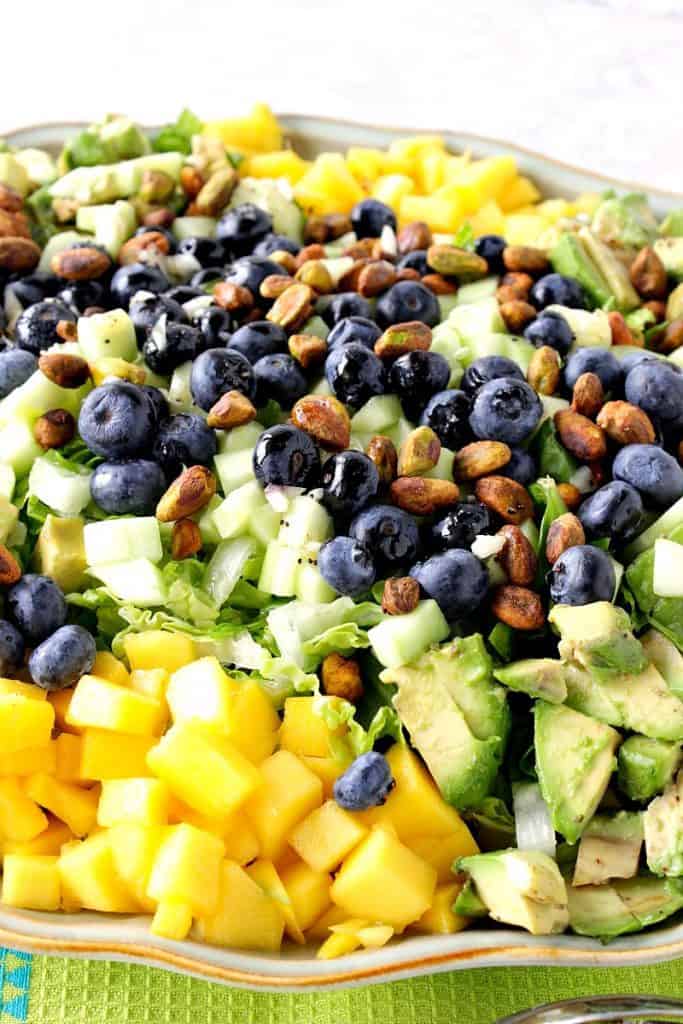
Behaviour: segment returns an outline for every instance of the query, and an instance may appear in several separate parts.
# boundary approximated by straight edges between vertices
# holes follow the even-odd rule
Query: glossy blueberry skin
[[[683,493],[683,469],[672,455],[655,445],[643,444],[631,444],[620,449],[614,460],[612,471],[614,479],[624,481],[639,491],[645,502],[658,507],[667,507],[679,499]]]
[[[116,379],[107,382],[91,391],[82,404],[78,420],[79,433],[91,451],[108,459],[117,459],[138,455],[150,449],[157,426],[154,406],[143,388],[124,380]]]
[[[469,549],[477,536],[493,532],[494,526],[491,512],[484,504],[475,501],[458,502],[449,509],[444,516],[432,525],[429,530],[429,544],[432,549],[438,552],[450,549]]]
[[[163,297],[173,300],[181,305],[195,298],[201,297],[206,294],[203,289],[186,284],[179,284],[168,289],[163,293]]]
[[[390,387],[398,396],[406,416],[412,421],[418,421],[432,396],[446,390],[451,372],[447,361],[441,354],[430,351],[415,350],[401,356],[393,362],[389,375]]]
[[[503,259],[503,252],[507,244],[505,240],[502,236],[494,234],[480,236],[476,239],[474,249],[475,253],[487,261],[490,273],[500,273],[504,270]]]
[[[14,333],[16,347],[37,354],[64,340],[55,331],[60,320],[64,320],[75,323],[77,318],[74,310],[63,302],[44,300],[28,307],[21,313],[15,324]]]
[[[395,784],[388,761],[380,752],[370,751],[357,757],[345,772],[335,780],[333,791],[334,799],[338,806],[346,810],[357,811],[384,804]]]
[[[479,391],[474,401],[470,418],[470,425],[477,438],[502,441],[510,445],[516,445],[523,441],[535,428],[541,418],[543,406],[537,394],[526,382],[515,378],[506,377],[493,380],[483,386]]]
[[[157,424],[169,416],[169,405],[167,399],[160,389],[151,385],[142,385],[142,389],[148,397],[152,404]]]
[[[376,580],[376,571],[370,550],[359,542],[347,536],[338,536],[323,544],[318,554],[318,569],[324,580],[338,593],[345,596],[358,597],[367,592]]]
[[[289,237],[275,233],[269,233],[259,242],[254,247],[252,255],[262,257],[269,257],[273,252],[280,251],[290,252],[293,255],[297,255],[301,247]]]
[[[461,382],[461,389],[470,397],[474,397],[483,385],[493,380],[505,377],[509,378],[526,379],[517,363],[507,357],[494,355],[481,357],[473,360],[464,372]]]
[[[373,461],[364,453],[353,450],[346,450],[331,456],[323,465],[321,479],[323,491],[322,502],[335,519],[341,521],[349,520],[378,496],[380,480],[377,469]]]
[[[28,646],[34,647],[65,624],[67,613],[67,606],[61,589],[50,577],[36,574],[26,574],[7,592],[7,609],[10,619],[22,634]]]
[[[23,384],[36,370],[38,365],[35,355],[31,352],[21,349],[10,349],[0,352],[0,398],[4,398],[16,388]]]
[[[572,308],[587,309],[587,304],[585,292],[579,282],[572,278],[556,273],[548,273],[535,282],[530,291],[530,302],[539,309],[543,309],[547,306],[554,304]]]
[[[380,236],[383,229],[387,225],[395,231],[397,224],[395,214],[389,206],[375,199],[369,198],[361,201],[354,206],[351,212],[351,221],[352,227],[358,239],[369,237],[376,238]]]
[[[381,337],[382,332],[374,321],[362,316],[348,316],[337,321],[330,331],[326,340],[329,352],[336,347],[357,341],[373,351],[375,342]]]
[[[247,288],[253,295],[258,305],[263,306],[271,306],[271,300],[264,299],[259,293],[260,286],[265,279],[272,275],[281,276],[284,272],[280,265],[265,257],[250,256],[235,261],[223,279],[228,283]]]
[[[564,372],[564,378],[567,389],[572,390],[579,376],[586,372],[592,372],[600,378],[604,391],[614,394],[619,392],[623,383],[623,371],[617,359],[606,349],[595,347],[583,347],[578,349],[569,356]]]
[[[537,478],[538,474],[535,462],[532,456],[525,449],[513,447],[510,461],[504,466],[496,471],[497,474],[512,479],[525,486],[529,485]]]
[[[566,320],[558,314],[551,312],[545,312],[529,324],[524,331],[524,337],[537,347],[548,346],[554,348],[560,355],[565,356],[568,352],[573,341],[574,335]]]
[[[350,318],[362,318],[368,320],[372,317],[371,306],[367,300],[355,292],[344,292],[333,296],[325,306],[321,314],[322,318],[329,327],[333,327],[341,321]]]
[[[253,464],[255,476],[263,485],[272,484],[291,486],[313,487],[318,483],[320,474],[320,458],[318,450],[310,436],[297,428],[288,424],[279,424],[265,430],[260,436],[254,448],[253,457]]]
[[[418,320],[433,328],[440,320],[440,309],[437,297],[419,281],[399,281],[386,291],[378,300],[376,308],[376,319],[380,326],[384,328],[396,323],[404,323],[409,321]]]
[[[683,376],[670,363],[659,361],[642,361],[630,370],[626,379],[625,391],[627,400],[641,408],[664,427],[673,427],[683,423]]]
[[[566,549],[553,565],[550,575],[550,596],[554,603],[579,606],[598,601],[611,601],[614,593],[615,585],[615,571],[610,557],[603,550],[587,545],[578,545]]]
[[[78,313],[82,315],[85,309],[94,306],[105,306],[107,302],[106,291],[101,281],[93,280],[70,282],[56,294],[56,298],[70,307]]]
[[[154,326],[162,315],[166,316],[168,322],[180,323],[184,324],[188,323],[188,317],[182,305],[164,295],[158,295],[131,301],[129,309],[129,314],[135,328],[138,344],[144,342],[149,332]]]
[[[219,306],[212,305],[205,308],[195,315],[191,321],[192,325],[197,328],[203,339],[204,347],[225,347],[229,342],[233,325],[232,320],[228,311]]]
[[[284,409],[289,409],[308,392],[308,382],[297,361],[286,352],[262,356],[253,366],[253,371],[256,381],[257,406],[263,406],[272,398]]]
[[[206,293],[212,290],[215,285],[224,278],[225,269],[221,266],[211,265],[202,268],[192,275],[189,282],[191,286],[199,288]]]
[[[628,353],[619,360],[625,377],[629,375],[630,371],[642,363],[646,363],[660,362],[661,360],[651,352],[644,350],[639,350]],[[673,364],[666,364],[669,365],[673,367]]]
[[[197,328],[185,323],[167,322],[164,331],[157,330],[151,331],[143,346],[142,350],[145,361],[153,372],[163,376],[170,376],[175,369],[183,363],[196,357],[205,347],[204,338]]]
[[[169,480],[175,478],[184,467],[198,464],[211,466],[217,451],[217,442],[214,430],[207,426],[205,419],[198,414],[188,413],[179,413],[166,419],[160,424],[153,449],[153,457],[161,465]]]
[[[414,269],[421,277],[427,275],[433,272],[429,266],[427,260],[427,250],[416,249],[409,252],[402,256],[397,263],[397,269]]]
[[[10,676],[24,665],[25,645],[22,635],[14,625],[5,619],[0,619],[0,671],[4,677]]]
[[[469,416],[471,409],[471,404],[469,399],[461,389],[447,389],[439,391],[430,398],[423,411],[420,420],[420,424],[428,426],[436,433],[442,445],[450,449],[456,450],[465,445],[471,438],[471,431],[469,425]]]
[[[338,346],[328,354],[325,364],[325,376],[335,396],[341,401],[355,408],[359,408],[372,397],[384,393],[386,382],[384,366],[379,358],[363,344],[359,342],[352,342],[345,345]]]
[[[202,268],[224,266],[225,256],[223,245],[215,239],[199,236],[190,236],[182,239],[177,245],[178,254],[192,255]]]
[[[587,536],[598,537],[612,537],[618,541],[626,541],[636,533],[643,514],[643,506],[640,494],[632,485],[620,480],[614,480],[601,487],[583,501],[577,512]]]
[[[488,572],[479,559],[469,551],[456,548],[443,551],[410,568],[410,575],[417,580],[425,594],[437,602],[446,619],[453,621],[470,614],[479,606],[486,596],[489,584]]]
[[[49,297],[54,297],[64,287],[64,280],[49,272],[36,271],[32,274],[19,277],[10,278],[7,287],[24,308],[40,302]]]
[[[91,634],[80,625],[64,625],[44,640],[32,653],[29,659],[28,667],[33,683],[48,691],[57,691],[74,685],[81,677],[92,669],[96,654],[95,642]]]
[[[131,300],[137,291],[144,290],[158,295],[169,289],[169,281],[163,272],[157,267],[151,264],[134,263],[120,267],[113,275],[110,284],[110,289],[114,306],[128,309]]]
[[[166,489],[167,484],[164,472],[156,462],[141,458],[111,462],[103,462],[96,467],[90,481],[90,489],[93,500],[97,505],[110,515],[153,515],[159,500]]]
[[[228,210],[218,222],[216,230],[216,238],[223,243],[225,252],[235,257],[244,256],[252,252],[256,244],[262,241],[268,234],[272,233],[272,217],[254,204],[246,203]]]
[[[412,563],[417,556],[419,548],[419,533],[415,517],[395,506],[380,504],[365,509],[355,516],[350,525],[350,535],[368,548],[373,554],[380,569],[390,569],[398,566]]]
[[[240,352],[229,348],[216,348],[206,350],[197,357],[193,364],[190,379],[190,387],[193,399],[200,408],[209,411],[219,398],[228,391],[237,390],[252,400],[256,397],[256,380],[250,363]]]
[[[264,356],[287,351],[287,333],[282,327],[267,320],[251,322],[240,327],[232,334],[228,348],[237,350],[253,365]]]

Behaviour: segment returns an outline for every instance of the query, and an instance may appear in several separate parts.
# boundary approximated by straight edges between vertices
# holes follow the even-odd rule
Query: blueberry
[[[202,236],[191,236],[182,239],[178,244],[177,249],[178,254],[182,254],[192,256],[202,268],[213,267],[223,267],[225,262],[225,254],[223,245],[215,239]]]
[[[336,779],[333,789],[333,795],[337,805],[346,810],[359,811],[384,804],[395,784],[389,764],[383,755],[375,751],[370,751],[357,757],[341,776]]]
[[[514,480],[526,487],[538,477],[537,469],[533,457],[525,449],[513,447],[510,461],[496,472],[500,475]]]
[[[506,241],[502,236],[494,234],[482,235],[476,239],[474,249],[476,254],[487,261],[490,273],[502,273],[504,269],[503,258],[503,252],[507,245]]]
[[[468,442],[471,438],[471,433],[469,425],[469,416],[471,409],[470,401],[463,391],[456,389],[440,390],[430,398],[423,411],[420,420],[420,424],[429,426],[437,435],[442,445],[450,449],[457,450]]]
[[[205,290],[186,284],[180,284],[167,289],[163,294],[164,297],[174,301],[181,305],[192,300],[206,295]]]
[[[410,564],[417,556],[419,548],[419,533],[416,521],[412,515],[394,506],[379,504],[362,510],[352,521],[350,527],[350,535],[373,552],[380,568],[389,569],[404,564]]]
[[[276,353],[261,357],[254,365],[253,370],[257,388],[257,406],[263,406],[272,398],[284,409],[289,409],[308,392],[308,384],[298,362],[288,353]]]
[[[569,605],[583,605],[598,601],[612,601],[616,582],[613,564],[608,554],[602,550],[588,545],[576,545],[565,550],[554,564],[550,576],[550,595],[553,603]]]
[[[5,677],[12,677],[24,664],[25,647],[24,640],[21,634],[13,624],[3,618],[0,622],[0,672]]]
[[[505,377],[525,380],[524,374],[517,363],[507,357],[494,355],[477,358],[472,361],[465,371],[460,386],[467,396],[473,397],[483,385],[493,380]]]
[[[543,408],[537,393],[524,381],[509,376],[490,381],[480,389],[474,401],[470,418],[470,425],[477,438],[499,440],[511,445],[518,444],[530,435],[541,418]]]
[[[318,554],[318,570],[325,581],[338,593],[345,596],[358,597],[367,592],[376,580],[376,571],[371,552],[367,547],[356,540],[346,536],[338,536],[322,545]]]
[[[85,399],[81,407],[78,420],[78,430],[83,440],[94,453],[110,459],[116,459],[137,455],[150,448],[157,424],[154,406],[142,388],[125,380],[114,379],[94,389]]]
[[[336,347],[330,352],[325,363],[325,375],[330,387],[337,398],[355,408],[359,408],[372,397],[383,393],[385,389],[385,371],[381,360],[363,344],[358,341]]]
[[[6,349],[0,353],[0,398],[4,398],[16,388],[23,384],[37,369],[38,363],[34,354],[24,349]]]
[[[627,377],[631,370],[642,363],[648,362],[649,363],[663,361],[653,353],[642,349],[628,352],[619,359],[625,377]],[[664,364],[667,365],[674,365],[672,364]]]
[[[278,251],[283,252],[288,252],[293,255],[297,255],[301,247],[290,238],[284,235],[275,233],[269,233],[253,247],[253,256],[268,257],[274,252]]]
[[[358,239],[369,237],[374,238],[379,238],[384,227],[389,226],[395,231],[397,226],[396,217],[392,209],[385,204],[375,199],[369,198],[360,201],[353,208],[351,212],[351,221],[352,227]]]
[[[226,346],[229,342],[233,325],[229,312],[218,305],[210,305],[200,311],[193,317],[191,322],[199,331],[203,339],[204,347],[217,347]]]
[[[122,308],[127,309],[133,296],[139,291],[145,291],[160,295],[169,288],[169,281],[163,272],[157,267],[151,264],[133,263],[121,267],[113,274],[110,285],[110,289],[114,305]]]
[[[524,331],[524,337],[537,347],[548,346],[556,350],[560,355],[564,356],[568,353],[574,338],[573,333],[566,320],[558,314],[553,312],[544,312],[529,324]]]
[[[94,469],[90,482],[90,490],[93,501],[102,509],[110,515],[153,515],[159,500],[166,489],[166,479],[162,469],[156,462],[141,458],[112,462],[103,462]]]
[[[64,280],[49,272],[36,271],[32,274],[10,279],[7,288],[19,302],[24,309],[40,302],[47,298],[55,296],[64,287]]]
[[[595,537],[613,537],[619,541],[626,541],[637,532],[643,513],[642,501],[639,493],[631,484],[618,480],[614,480],[601,487],[583,501],[578,511],[578,516],[582,523],[587,535]]]
[[[246,357],[250,363],[254,364],[264,356],[287,351],[287,333],[282,327],[267,320],[262,321],[253,321],[238,328],[231,337],[229,347],[236,350]]]
[[[236,257],[246,255],[252,251],[256,244],[263,240],[265,236],[272,232],[272,216],[252,203],[246,203],[228,210],[218,221],[216,232],[217,239],[222,242],[226,252]]]
[[[253,455],[253,465],[256,478],[264,485],[271,484],[290,486],[314,487],[319,482],[320,468],[320,457],[317,447],[309,435],[289,424],[280,424],[266,429],[260,436],[255,445]]]
[[[440,320],[440,307],[437,297],[425,286],[421,282],[413,281],[399,281],[386,291],[377,302],[376,311],[376,318],[381,327],[386,327],[396,323],[403,323],[416,320],[420,321],[431,327],[435,326]]]
[[[391,389],[398,395],[403,409],[408,419],[415,421],[419,419],[431,398],[438,393],[443,393],[447,386],[450,376],[450,367],[446,359],[438,353],[430,351],[415,350],[402,355],[392,363],[389,377]]]
[[[234,262],[223,279],[228,283],[247,288],[253,295],[258,305],[270,306],[271,302],[260,297],[260,286],[267,277],[274,275],[283,275],[284,271],[280,265],[265,257],[252,256],[240,259]]]
[[[586,309],[587,305],[585,292],[577,280],[557,273],[548,273],[535,282],[530,291],[530,302],[540,310],[550,305],[560,305],[571,308]]]
[[[158,424],[169,415],[169,405],[167,399],[160,389],[151,385],[142,385],[142,389],[150,400],[154,409],[156,423]]]
[[[256,383],[253,371],[249,362],[238,350],[222,348],[214,348],[203,351],[193,363],[190,379],[190,387],[193,399],[200,408],[209,411],[219,398],[228,391],[236,390],[247,396],[251,400],[255,399]]]
[[[374,321],[362,316],[348,316],[336,321],[326,338],[328,350],[353,342],[358,342],[373,350],[375,342],[381,337],[382,332]]]
[[[429,534],[430,545],[434,550],[439,551],[450,549],[469,549],[477,536],[493,532],[494,526],[491,513],[485,505],[476,501],[465,501],[456,503],[443,517],[432,525]]]
[[[153,295],[130,301],[129,314],[134,325],[138,342],[143,343],[149,332],[155,325],[162,315],[166,316],[167,322],[181,323],[185,324],[189,321],[187,315],[181,304],[165,295]]]
[[[344,319],[353,318],[371,319],[372,313],[370,304],[365,298],[354,292],[344,292],[333,296],[327,303],[322,311],[322,318],[328,326],[332,327]]]
[[[64,625],[48,637],[34,650],[29,659],[28,667],[33,683],[48,691],[60,690],[74,685],[81,677],[92,669],[96,654],[95,640],[87,630],[77,625]]]
[[[427,275],[433,273],[427,262],[427,250],[417,249],[409,252],[401,257],[397,264],[397,269],[411,269],[416,271],[422,277]]]
[[[638,406],[655,419],[664,427],[677,426],[683,422],[683,376],[669,363],[659,360],[655,362],[642,361],[630,370],[626,379],[625,391],[627,400]]]
[[[215,285],[224,278],[225,269],[221,266],[210,265],[202,268],[193,274],[189,282],[191,286],[199,288],[205,293],[212,292]]]
[[[322,503],[336,519],[346,520],[357,514],[377,496],[379,489],[379,474],[373,461],[364,453],[353,450],[347,450],[333,455],[324,463],[321,481],[323,489]]]
[[[671,505],[683,495],[683,470],[674,457],[656,445],[646,444],[632,444],[622,448],[615,457],[612,470],[614,478],[630,484],[639,491],[645,501],[657,506],[664,507]]]
[[[89,307],[106,305],[106,291],[101,281],[90,280],[71,281],[57,293],[56,298],[67,305],[80,315]]]
[[[191,413],[178,413],[163,421],[160,425],[153,449],[153,457],[161,465],[169,479],[176,477],[184,466],[189,466],[198,464],[210,466],[217,451],[216,433],[206,423],[205,419],[200,415]]]
[[[67,605],[61,590],[54,580],[47,576],[35,574],[25,574],[18,582],[11,587],[7,595],[7,604],[10,617],[14,624],[23,635],[28,645],[34,647],[65,624],[67,613]]]
[[[170,376],[175,369],[183,363],[194,359],[205,347],[204,339],[197,328],[184,323],[168,322],[164,324],[157,324],[150,333],[142,348],[143,355],[146,363],[154,373],[164,376]]]
[[[597,347],[584,347],[578,349],[569,356],[564,372],[564,378],[567,389],[572,390],[579,376],[587,372],[591,372],[597,375],[600,379],[605,392],[617,393],[621,389],[623,376],[622,368],[613,354],[606,349]]]
[[[16,322],[14,330],[15,343],[18,348],[37,354],[63,341],[57,331],[57,326],[60,321],[76,322],[77,317],[73,309],[62,302],[54,300],[44,300],[28,307],[21,313]]]
[[[426,595],[436,601],[447,620],[453,621],[470,614],[477,609],[486,595],[489,584],[488,572],[479,559],[469,551],[456,548],[443,551],[412,567],[409,574],[417,580]]]

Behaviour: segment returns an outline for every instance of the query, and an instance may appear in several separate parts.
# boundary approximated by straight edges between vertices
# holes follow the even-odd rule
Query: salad
[[[288,148],[269,108],[258,106],[246,118],[205,124],[188,111],[157,133],[147,133],[126,117],[108,117],[68,140],[58,157],[37,149],[0,151],[0,263],[4,300],[0,380],[0,826],[3,903],[31,910],[149,914],[153,934],[274,952],[287,940],[319,943],[322,958],[379,946],[406,932],[446,934],[499,921],[540,935],[569,931],[606,940],[656,924],[683,909],[683,209],[659,220],[642,194],[545,198],[507,155],[479,159],[449,152],[438,136],[401,139],[384,150],[354,148],[307,161]]]

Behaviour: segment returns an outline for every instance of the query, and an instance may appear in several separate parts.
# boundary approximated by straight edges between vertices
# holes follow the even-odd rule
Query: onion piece
[[[280,485],[272,484],[268,484],[264,489],[264,496],[273,509],[277,512],[284,513],[293,499],[303,494],[305,489],[301,487]]]
[[[548,806],[543,798],[538,783],[517,783],[513,788],[513,809],[515,822],[517,849],[542,852],[554,858],[556,853],[556,840]]]

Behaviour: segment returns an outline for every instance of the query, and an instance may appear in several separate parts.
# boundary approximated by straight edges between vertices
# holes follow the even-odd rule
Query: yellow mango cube
[[[219,898],[220,870],[224,854],[223,842],[217,837],[186,824],[168,827],[166,835],[162,841],[153,865],[147,886],[147,897],[159,901],[166,900],[182,902],[190,905],[197,916],[209,915],[217,909]]]
[[[349,169],[341,155],[337,153],[323,153],[317,157],[312,165],[294,187],[294,193],[298,203],[308,212],[323,215],[329,213],[348,213],[354,205],[364,197],[364,192]]]
[[[290,697],[285,700],[283,720],[279,739],[280,747],[295,754],[318,757],[329,757],[331,753],[331,738],[343,736],[346,731],[346,726],[342,726],[334,731],[330,730],[321,714],[317,713],[323,702],[336,703],[339,698],[331,697]]]
[[[247,873],[244,869],[232,861],[224,860],[220,867],[220,894],[217,908],[209,915],[201,916],[197,922],[197,931],[202,940],[211,943],[238,948],[279,952],[284,928],[284,921],[280,908]]]
[[[298,927],[303,932],[313,924],[330,905],[330,888],[333,880],[328,873],[316,871],[303,862],[298,862],[281,870],[280,877],[289,898]]]
[[[164,826],[149,826],[132,823],[121,823],[113,826],[107,831],[115,870],[130,892],[143,910],[153,912],[158,904],[147,896],[147,888],[149,880],[159,849],[167,831]]]
[[[61,887],[57,856],[40,855],[6,854],[3,859],[3,873],[1,899],[3,903],[12,906],[42,911],[55,911],[59,909],[61,900]]]
[[[399,220],[402,225],[414,221],[425,221],[434,232],[453,232],[459,227],[464,219],[466,212],[460,199],[457,195],[438,195],[428,196],[406,195],[400,200],[399,215]]]
[[[348,812],[338,806],[334,800],[328,800],[321,807],[317,808],[293,828],[289,836],[289,842],[300,858],[314,870],[320,872],[328,872],[336,868],[367,833],[366,828]]]
[[[258,103],[253,106],[249,115],[245,117],[212,121],[204,124],[202,134],[222,141],[226,148],[238,150],[245,153],[268,153],[282,148],[283,137],[281,128],[270,107],[265,104]]]
[[[398,173],[383,174],[374,181],[371,190],[371,196],[390,206],[394,211],[398,212],[402,198],[415,192],[415,183],[412,177]]]
[[[20,681],[21,680],[0,677],[0,696],[22,696],[31,699],[43,701],[47,699],[48,694],[46,690],[33,684]]]
[[[147,764],[147,754],[158,742],[157,737],[133,735],[87,727],[82,733],[82,740],[80,770],[80,779],[100,780],[146,776],[150,774]]]
[[[193,727],[185,725],[172,727],[147,756],[148,765],[155,774],[165,781],[173,793],[187,804],[211,818],[218,818],[229,815],[243,805],[253,793],[257,792],[263,781],[262,773],[226,739],[203,732]]]
[[[448,158],[445,152],[440,148],[427,148],[416,156],[416,179],[419,190],[428,195],[433,193],[444,184]]]
[[[350,765],[352,758],[339,759],[334,757],[314,757],[306,755],[298,755],[302,761],[323,783],[323,795],[326,800],[333,795],[334,782]]]
[[[491,157],[473,161],[465,166],[459,174],[452,177],[451,182],[447,187],[449,195],[453,194],[458,195],[465,213],[473,213],[489,199],[498,199],[505,189],[517,176],[515,157],[504,155],[499,157]]]
[[[134,691],[150,697],[165,705],[167,688],[170,677],[166,669],[135,669],[130,674],[130,686]]]
[[[6,839],[3,843],[4,854],[41,855],[58,855],[62,846],[74,839],[73,834],[66,824],[52,817],[46,828],[31,840],[19,841]]]
[[[54,710],[54,725],[62,732],[67,732],[75,734],[79,734],[83,731],[78,727],[74,726],[67,722],[66,717],[74,691],[73,687],[61,690],[52,692],[48,694],[48,701]]]
[[[468,918],[460,916],[453,911],[453,905],[462,888],[462,883],[455,881],[439,885],[436,890],[433,899],[432,904],[412,927],[418,931],[431,934],[452,934],[462,930],[471,922]]]
[[[500,233],[504,230],[505,220],[503,211],[495,200],[489,200],[480,207],[477,212],[472,214],[467,218],[470,225],[475,236],[490,233]]]
[[[83,675],[77,684],[66,713],[66,719],[68,723],[82,728],[91,727],[139,735],[155,735],[159,730],[159,702],[125,688],[91,675]]]
[[[56,753],[56,763],[54,772],[45,771],[45,769],[38,768],[34,771],[49,774],[55,774],[60,781],[71,782],[77,782],[82,780],[81,771],[81,763],[83,743],[82,736],[68,733],[61,733],[53,742]]]
[[[280,721],[271,701],[256,680],[249,679],[238,683],[227,710],[226,735],[243,755],[255,763],[259,763],[272,754],[277,744]]]
[[[120,823],[130,822],[148,825],[164,825],[168,823],[169,800],[170,794],[167,786],[160,780],[152,778],[109,779],[103,782],[97,813],[97,823],[104,828]]]
[[[130,675],[124,663],[115,657],[111,652],[102,650],[97,652],[93,666],[91,670],[91,674],[104,679],[117,685],[127,687],[130,683]]]
[[[498,197],[499,207],[506,213],[511,212],[538,201],[541,197],[541,193],[530,179],[520,176],[511,180],[500,193]]]
[[[361,944],[359,937],[351,933],[333,933],[324,941],[317,951],[316,957],[323,960],[336,958],[350,953],[359,948]]]
[[[131,670],[164,668],[170,674],[198,657],[196,644],[192,638],[180,633],[172,633],[161,630],[150,630],[145,632],[128,634],[124,639],[124,648]]]
[[[447,836],[424,836],[412,837],[404,839],[405,844],[418,856],[434,867],[437,872],[437,880],[439,884],[453,880],[452,864],[457,858],[472,855],[479,852],[477,844],[467,828],[457,831]]]
[[[513,213],[507,215],[505,221],[505,236],[508,244],[519,245],[534,245],[547,228],[547,223],[544,218],[533,213]]]
[[[332,903],[328,908],[309,928],[306,933],[306,939],[312,941],[320,941],[326,939],[330,932],[331,927],[345,921],[349,917],[344,909],[336,904]]]
[[[364,948],[379,948],[385,945],[392,938],[395,933],[393,927],[386,925],[366,925],[357,930],[356,934],[361,943]]]
[[[53,706],[48,702],[16,694],[0,696],[0,750],[6,755],[26,748],[46,746],[50,740],[55,716]]]
[[[382,150],[363,147],[349,147],[346,153],[346,165],[362,187],[368,189],[371,185],[382,173],[384,161],[384,154]]]
[[[199,812],[171,793],[169,800],[168,820],[170,824],[188,823],[201,830],[209,832],[223,839],[233,817],[238,817],[239,812],[229,817],[212,818]]]
[[[259,859],[245,868],[248,874],[278,906],[283,916],[285,924],[285,930],[291,939],[299,944],[305,944],[305,937],[298,923],[291,901],[274,864],[270,861],[263,859]]]
[[[238,170],[241,177],[250,177],[274,179],[284,178],[293,185],[297,183],[310,166],[309,162],[303,159],[292,150],[277,150],[272,152],[255,154],[245,158],[240,164]]]
[[[331,899],[353,916],[363,917],[390,925],[398,930],[419,919],[432,903],[437,877],[436,870],[418,857],[397,839],[381,828],[375,828],[345,860],[332,885]]]
[[[287,750],[279,750],[261,763],[260,770],[264,783],[256,792],[246,806],[246,813],[257,835],[262,856],[276,862],[285,850],[288,835],[296,824],[322,802],[322,783],[297,757]]]
[[[39,772],[44,772],[48,774],[56,774],[58,759],[56,741],[50,740],[45,746],[27,747],[12,753],[6,753],[0,750],[0,776],[24,776]]]
[[[204,657],[182,667],[172,674],[166,692],[166,697],[174,724],[191,722],[200,723],[220,731],[226,729],[231,699],[237,685],[225,672],[216,657]]]
[[[391,155],[414,159],[426,151],[445,151],[445,145],[442,136],[435,134],[422,134],[420,135],[403,137],[392,141],[389,146],[388,151]]]
[[[150,933],[166,938],[180,941],[186,938],[192,926],[193,914],[190,904],[175,901],[163,900],[158,904],[150,925]]]
[[[116,870],[108,831],[95,834],[80,842],[66,844],[62,849],[59,859],[59,870],[62,886],[62,903],[72,909],[80,908],[117,913],[137,913],[141,908]]]
[[[241,865],[246,864],[258,857],[260,853],[260,845],[253,827],[243,811],[232,814],[229,818],[224,819],[224,832],[222,837],[224,842],[227,857]]]
[[[25,791],[28,796],[65,823],[76,836],[84,836],[91,832],[96,823],[99,794],[97,789],[88,790],[76,785],[65,782],[44,774],[39,773],[28,777],[25,783]]]
[[[33,839],[46,829],[48,825],[48,819],[35,801],[29,797],[15,777],[0,778],[0,834],[6,839],[18,841],[28,841]]]

